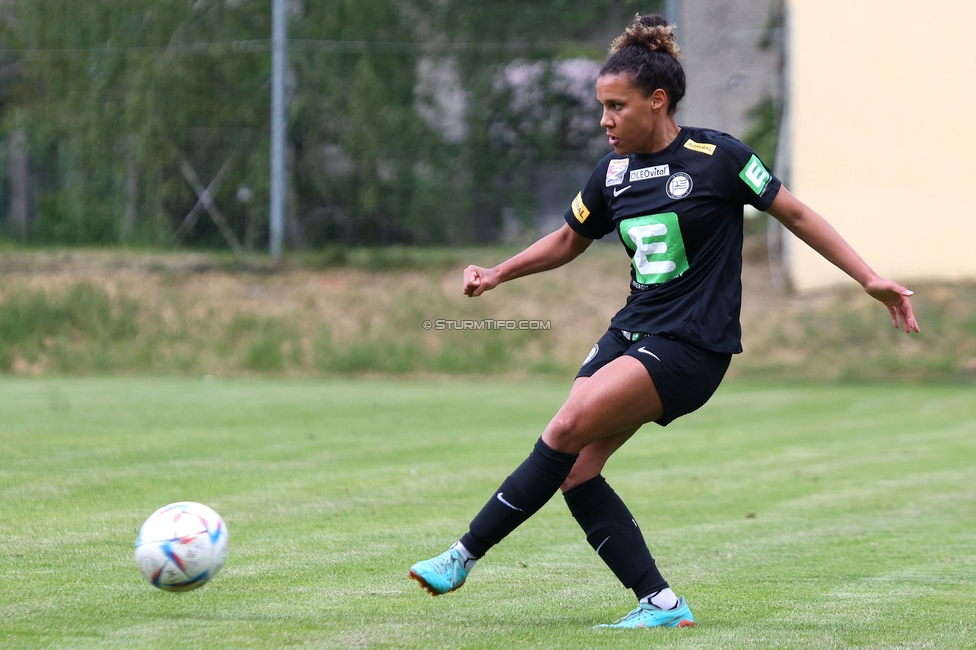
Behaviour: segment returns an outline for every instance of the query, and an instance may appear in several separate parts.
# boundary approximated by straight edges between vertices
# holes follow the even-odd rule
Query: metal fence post
[[[285,193],[285,147],[286,127],[285,104],[285,86],[287,43],[287,29],[286,0],[273,0],[272,9],[272,78],[271,93],[272,97],[271,128],[271,173],[270,204],[270,255],[276,260],[281,258],[284,225]]]

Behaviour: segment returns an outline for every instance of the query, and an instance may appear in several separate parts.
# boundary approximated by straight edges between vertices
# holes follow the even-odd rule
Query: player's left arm
[[[825,219],[790,193],[785,187],[781,187],[767,212],[827,260],[859,282],[867,293],[887,306],[894,325],[897,329],[901,320],[907,333],[920,331],[909,298],[913,292],[902,286],[878,275]]]

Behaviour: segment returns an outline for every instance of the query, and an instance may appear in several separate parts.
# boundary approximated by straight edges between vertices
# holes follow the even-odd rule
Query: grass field
[[[566,381],[439,381],[0,378],[0,647],[174,647],[507,648],[668,647],[695,648],[971,648],[976,646],[976,404],[972,386],[769,386],[729,382],[704,409],[665,429],[647,426],[610,464],[605,474],[633,509],[666,576],[693,607],[699,626],[678,630],[598,631],[590,627],[625,614],[633,600],[598,560],[558,497],[482,561],[460,592],[433,599],[405,577],[411,563],[440,552],[463,532],[467,522],[506,474],[521,461],[566,393]],[[232,534],[229,561],[212,583],[193,593],[171,594],[152,589],[139,575],[132,557],[134,538],[142,520],[160,505],[183,499],[206,502],[223,515]]]
[[[27,375],[269,376],[306,379],[339,376],[433,374],[498,374],[558,378],[573,374],[627,297],[630,263],[616,245],[599,245],[562,268],[509,283],[474,300],[461,295],[460,280],[464,263],[495,264],[519,249],[365,249],[343,253],[344,267],[290,261],[278,269],[266,258],[240,258],[230,255],[72,249],[0,252],[0,374]],[[852,283],[821,292],[785,296],[772,288],[762,240],[748,239],[744,253],[742,326],[745,352],[733,364],[729,376],[755,380],[953,382],[976,384],[976,282],[944,284],[903,281],[917,292],[912,300],[923,333],[909,337],[891,327],[887,311]],[[547,323],[543,330],[493,331],[424,329],[423,322],[442,319],[454,323],[529,319]]]

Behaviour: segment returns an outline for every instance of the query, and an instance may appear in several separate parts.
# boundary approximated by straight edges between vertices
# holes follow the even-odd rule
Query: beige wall
[[[973,197],[976,186],[976,2],[970,0],[789,0],[791,39],[790,83],[793,124],[791,190],[803,201],[825,216],[878,273],[899,281],[976,278],[976,211]],[[851,281],[800,242],[791,243],[789,269],[795,288],[802,290]]]

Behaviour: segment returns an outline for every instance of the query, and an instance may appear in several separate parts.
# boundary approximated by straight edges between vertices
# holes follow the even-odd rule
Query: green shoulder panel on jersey
[[[738,175],[757,195],[761,196],[772,176],[754,153]]]

